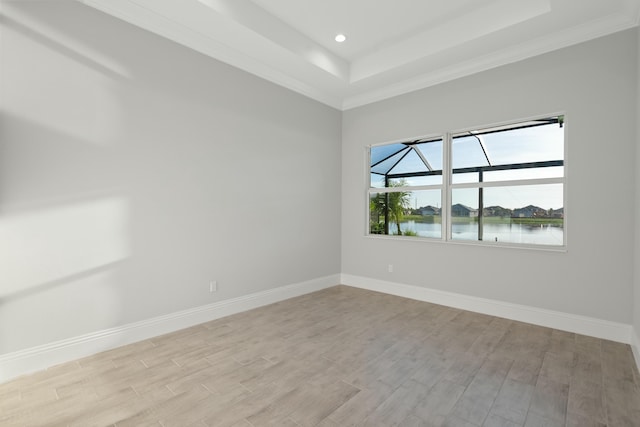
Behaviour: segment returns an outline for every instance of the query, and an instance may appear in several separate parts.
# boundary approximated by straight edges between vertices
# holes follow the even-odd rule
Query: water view
[[[441,225],[442,219],[451,224],[451,241],[479,241],[518,244],[564,246],[564,116],[561,115],[436,137],[371,146],[369,150],[370,163],[369,204],[369,233],[442,239],[444,231]]]
[[[511,223],[484,223],[483,228],[483,241],[514,243],[561,246],[563,242],[564,230],[561,224],[526,224],[513,222]],[[400,228],[403,234],[423,237],[440,239],[442,235],[441,224],[436,222],[429,223],[412,220],[400,222]],[[465,240],[478,241],[478,224],[476,220],[467,222],[453,222],[452,227],[452,240]],[[393,223],[390,229],[395,231],[397,226]]]

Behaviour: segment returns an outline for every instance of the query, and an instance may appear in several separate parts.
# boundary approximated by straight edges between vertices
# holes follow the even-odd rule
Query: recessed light
[[[341,43],[345,41],[346,40],[346,36],[343,34],[339,34],[335,36],[335,41],[339,43]]]

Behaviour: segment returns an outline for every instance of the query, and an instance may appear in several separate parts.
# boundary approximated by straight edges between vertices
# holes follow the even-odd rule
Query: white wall
[[[635,268],[634,281],[634,320],[633,324],[635,332],[635,349],[636,363],[640,369],[640,27],[637,31],[638,36],[636,53],[638,61],[637,66],[637,80],[636,84],[637,90],[637,106],[635,120],[637,127],[636,142],[636,180],[636,205],[635,210],[636,214],[635,231],[635,239],[634,264]]]
[[[2,2],[1,64],[0,205],[0,355],[218,301],[340,273],[340,112],[143,31],[72,1],[48,2]],[[219,293],[209,294],[209,280],[218,280]]]
[[[635,206],[635,195],[636,93],[637,74],[635,70],[637,33],[634,29],[416,92],[347,111],[343,116],[342,273],[351,275],[429,288],[628,324],[632,321],[632,297]],[[383,239],[364,236],[366,215],[365,145],[375,143],[388,142],[553,113],[566,112],[568,155],[568,204],[568,251],[563,253]],[[387,272],[387,264],[394,264],[394,273]]]
[[[638,31],[632,30],[350,111],[344,114],[70,1],[44,2],[1,2],[3,16],[0,32],[0,357],[2,354],[339,272],[633,324],[640,332],[640,273],[633,264],[640,264],[640,228],[634,223],[640,209],[640,160],[638,118],[640,95],[628,89],[637,86]],[[364,145],[559,112],[566,111],[569,151],[568,253],[558,253],[365,238]],[[207,282],[218,279],[219,293],[209,294]],[[387,273],[388,263],[394,263],[395,273]]]

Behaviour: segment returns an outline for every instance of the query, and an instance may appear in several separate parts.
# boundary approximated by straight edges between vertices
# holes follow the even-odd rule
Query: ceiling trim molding
[[[419,60],[425,57],[454,48],[470,41],[505,29],[552,11],[549,0],[529,0],[523,4],[509,0],[495,0],[486,6],[442,23],[384,49],[357,59],[352,62],[350,83],[354,83]]]
[[[255,29],[252,23],[260,17],[241,15],[257,6],[247,0],[231,4],[231,10],[225,10],[225,2],[233,0],[185,0],[178,5],[169,0],[76,0],[84,4],[208,56],[339,110],[347,110],[460,78],[634,27],[640,23],[640,0],[624,0],[624,6],[593,20],[504,48],[489,48],[486,54],[462,61],[444,63],[439,69],[427,69],[411,51],[400,54],[401,58],[414,58],[407,63],[377,64],[395,58],[380,52],[375,63],[382,68],[370,75],[371,70],[361,70],[364,57],[349,64],[324,49],[314,49],[318,45],[302,34],[294,34],[295,40],[281,40],[296,30],[276,18],[262,22]],[[530,10],[530,14],[543,13],[550,0],[540,0],[536,7]],[[525,18],[518,14],[511,16],[512,21]],[[501,28],[506,24],[501,21],[494,24]],[[494,0],[494,5],[508,0]],[[398,75],[413,76],[399,79]]]
[[[236,22],[250,32],[257,34],[269,40],[278,46],[287,49],[310,63],[345,81],[349,78],[350,64],[345,60],[290,26],[273,15],[267,12],[250,0],[236,0],[224,2],[217,0],[196,0],[201,4],[212,10],[218,15],[223,15],[227,20]],[[184,2],[172,4],[178,11],[184,6]],[[146,1],[158,1],[156,0],[142,0]]]
[[[360,94],[345,97],[341,109],[347,110],[433,86],[488,70],[520,61],[621,31],[637,26],[633,19],[621,14],[604,17],[599,20],[568,29],[559,34],[540,38],[468,61],[444,68],[380,88],[364,92]]]
[[[343,98],[336,95],[332,96],[326,88],[319,88],[315,85],[309,84],[294,77],[289,73],[275,68],[258,59],[252,57],[219,41],[154,12],[128,0],[78,0],[81,2],[103,12],[208,56],[252,74],[337,109],[341,109]],[[290,52],[285,52],[285,55],[291,55],[294,61],[299,58]],[[308,64],[309,68],[314,65]]]

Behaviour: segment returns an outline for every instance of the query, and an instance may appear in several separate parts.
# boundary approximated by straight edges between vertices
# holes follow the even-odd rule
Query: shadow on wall
[[[104,154],[105,148],[78,141],[74,138],[3,113],[0,146],[0,270],[0,354],[40,343],[50,342],[61,338],[60,331],[82,334],[94,327],[117,324],[120,306],[116,289],[112,284],[116,270],[131,254],[129,235],[129,201],[117,184],[116,175],[111,181],[105,170],[109,162]]]
[[[121,305],[119,292],[115,284],[121,269],[131,255],[130,228],[130,199],[119,175],[116,147],[111,144],[118,126],[118,100],[110,89],[111,82],[125,78],[122,68],[78,40],[74,40],[30,15],[29,9],[38,5],[4,2],[0,22],[3,40],[0,119],[0,355],[119,324]]]
[[[169,44],[84,5],[71,1],[67,2],[3,2],[0,24],[3,39],[0,126],[0,355],[106,329],[201,304],[203,296],[185,291],[189,283],[209,283],[215,242],[217,203],[225,195],[211,190],[212,172],[216,170],[210,151],[211,134],[198,134],[199,129],[215,132],[206,100],[219,96],[233,98],[235,89],[222,80],[204,88],[199,83],[206,72],[196,70],[199,79],[189,79],[190,66],[163,63],[164,54],[143,51],[143,47]],[[204,62],[208,60],[176,46],[174,53]],[[126,48],[113,34],[136,34]],[[230,74],[236,71],[230,67],[222,66]]]
[[[116,19],[76,1],[37,2],[1,2],[2,60],[0,167],[0,355],[164,315],[216,301],[336,273],[339,268],[339,254],[327,255],[339,240],[340,112]],[[223,284],[214,296],[209,291],[209,282],[214,279]],[[329,200],[326,209],[305,208]],[[264,191],[265,184],[277,186],[277,191]]]
[[[56,35],[46,34],[35,29],[34,27],[15,19],[5,13],[0,16],[0,23],[4,29],[19,34],[44,48],[58,53],[81,65],[94,70],[97,73],[115,80],[119,80],[125,78],[130,78],[125,68],[121,67],[116,63],[101,57],[94,52],[88,51],[85,45],[76,43],[75,46],[67,44],[56,39]],[[6,9],[27,11],[28,7],[17,5],[5,6],[5,11]],[[72,40],[68,38],[67,43]]]

